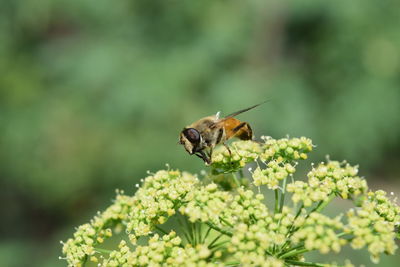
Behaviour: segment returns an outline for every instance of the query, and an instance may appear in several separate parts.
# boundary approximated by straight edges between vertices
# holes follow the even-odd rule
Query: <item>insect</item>
[[[231,152],[229,148],[225,143],[229,139],[236,137],[242,140],[251,140],[253,137],[253,133],[251,127],[247,122],[243,122],[233,117],[238,115],[254,108],[264,103],[265,102],[246,108],[230,114],[222,118],[219,118],[220,112],[215,115],[204,117],[188,126],[183,129],[180,134],[180,139],[179,143],[183,145],[186,151],[191,155],[195,155],[201,158],[206,164],[210,164],[214,147],[219,144],[223,144],[228,150],[231,155]]]

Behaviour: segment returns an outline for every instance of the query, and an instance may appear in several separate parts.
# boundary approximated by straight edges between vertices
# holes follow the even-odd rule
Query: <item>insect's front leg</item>
[[[208,165],[212,164],[211,163],[211,162],[210,158],[204,153],[205,152],[201,150],[201,151],[196,152],[195,155],[202,159],[203,159],[204,162]]]
[[[209,160],[211,164],[212,161],[212,156],[213,150],[213,146],[211,146],[208,154]]]

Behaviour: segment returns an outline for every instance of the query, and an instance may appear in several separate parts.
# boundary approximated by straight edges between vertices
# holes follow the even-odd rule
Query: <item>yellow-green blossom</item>
[[[283,207],[282,213],[278,213],[261,218],[257,218],[257,220],[245,220],[242,222],[237,224],[234,228],[234,233],[231,240],[231,243],[228,247],[229,251],[233,253],[240,260],[243,253],[257,253],[261,255],[265,254],[265,251],[272,251],[275,246],[282,246],[288,241],[287,236],[292,228],[292,227],[295,222],[295,217],[287,207]]]
[[[125,267],[142,266],[152,266],[157,267],[166,266],[210,267],[225,266],[221,263],[211,263],[206,261],[207,257],[212,257],[215,251],[212,251],[205,246],[201,244],[194,247],[182,245],[182,240],[173,231],[166,235],[160,237],[157,233],[149,239],[148,245],[142,246],[138,246],[133,250],[130,249],[125,241],[121,241],[119,245],[119,250],[111,252],[109,258],[104,260],[104,261],[100,266],[108,267],[127,266]]]
[[[252,191],[239,188],[233,200],[229,206],[229,209],[224,210],[224,217],[233,225],[239,222],[243,222],[247,224],[255,223],[259,220],[263,220],[270,216],[267,206],[262,202],[264,195],[260,194],[256,194]]]
[[[395,241],[396,233],[394,228],[400,224],[400,207],[388,199],[385,192],[381,190],[374,192],[369,192],[366,198],[362,202],[361,208],[356,209],[352,209],[347,213],[348,225],[345,232],[354,236],[351,241],[351,246],[355,249],[360,249],[366,246],[371,255],[371,260],[376,263],[379,262],[379,258],[381,253],[394,254],[397,247]]]
[[[190,221],[194,222],[198,220],[202,222],[211,222],[220,225],[220,221],[219,217],[224,210],[227,209],[228,205],[232,199],[232,195],[228,192],[217,190],[217,185],[213,183],[206,186],[199,187],[199,189],[188,192],[184,199],[185,204],[182,205],[179,210],[181,213],[188,216]]]
[[[336,263],[330,264],[307,262],[307,252],[316,250],[323,254],[332,251],[338,253],[348,241],[353,249],[367,248],[373,261],[377,262],[382,253],[394,254],[397,248],[396,241],[400,224],[400,207],[384,191],[368,192],[367,182],[358,176],[358,167],[335,161],[320,164],[309,172],[305,183],[294,176],[297,160],[306,158],[313,147],[311,140],[306,138],[284,138],[277,141],[269,137],[262,143],[251,141],[237,141],[230,145],[231,154],[223,145],[215,150],[209,174],[203,181],[188,173],[171,170],[162,170],[145,178],[134,196],[128,196],[119,191],[114,203],[103,212],[96,215],[91,221],[78,227],[73,236],[63,244],[63,253],[69,266],[82,266],[87,260],[102,266],[154,266],[265,266],[270,267],[293,266],[324,266],[337,267]],[[348,211],[343,223],[340,216],[332,219],[320,213],[336,195],[351,200],[356,207]],[[234,178],[236,171],[240,171],[241,181],[234,186],[223,186],[224,182],[210,183],[217,180],[213,174],[227,173]],[[258,166],[249,179],[253,181],[244,189],[246,179],[243,169],[245,164],[256,161]],[[98,247],[108,238],[114,235],[121,240],[118,246],[108,251]],[[183,218],[187,223],[175,230],[170,229]],[[263,189],[273,189],[274,191],[260,193]],[[302,202],[301,208],[297,208],[296,202]],[[345,267],[354,266],[346,261]],[[225,174],[218,179],[228,179]],[[293,181],[287,185],[288,176]],[[170,219],[175,221],[165,223]]]
[[[313,145],[311,139],[303,137],[299,138],[291,138],[293,139],[285,138],[277,140],[270,137],[263,137],[265,143],[262,147],[264,151],[260,156],[260,159],[263,161],[277,160],[279,162],[286,161],[286,162],[290,161],[303,159],[307,159],[307,153],[312,152]]]
[[[272,237],[266,227],[268,225],[264,222],[260,221],[259,223],[255,224],[249,226],[249,225],[243,223],[239,224],[235,227],[235,233],[232,237],[230,244],[228,246],[228,251],[233,254],[233,257],[245,266],[285,266],[283,261],[267,255],[266,252],[271,246],[274,242]]]
[[[331,251],[338,253],[340,250],[342,245],[346,244],[346,240],[337,236],[339,232],[343,231],[344,227],[340,220],[340,216],[333,219],[319,213],[313,212],[304,221],[303,225],[296,230],[291,237],[291,241],[295,244],[304,243],[304,247],[308,250],[319,250],[320,253],[325,254]]]
[[[182,173],[178,171],[158,171],[157,173],[146,178],[143,185],[136,193],[134,197],[134,204],[129,215],[127,226],[127,230],[136,236],[141,236],[149,234],[152,230],[154,225],[163,224],[167,218],[175,214],[175,210],[180,207],[183,199],[193,188],[199,181],[196,177],[188,173]]]
[[[237,141],[233,142],[229,147],[230,151],[224,146],[217,147],[214,151],[212,157],[212,166],[214,174],[221,173],[234,172],[244,167],[247,163],[255,161],[259,156],[262,152],[261,148],[259,143],[253,141],[247,140],[249,141]]]
[[[278,163],[275,159],[267,163],[267,168],[263,169],[259,167],[256,168],[252,175],[254,185],[257,186],[263,185],[267,185],[269,189],[277,189],[279,186],[279,182],[284,179],[287,178],[289,174],[293,174],[295,172],[295,168],[292,164],[286,163]]]
[[[335,194],[339,195],[346,200],[350,196],[354,197],[366,192],[368,188],[365,180],[357,176],[358,171],[358,167],[347,164],[342,164],[337,161],[330,161],[327,163],[322,163],[311,170],[308,174],[308,182],[296,181],[294,183],[288,184],[287,191],[293,193],[292,198],[293,202],[297,203],[297,202],[302,201],[305,206],[311,206],[315,202],[324,200],[331,194]]]
[[[81,266],[81,264],[89,255],[92,261],[96,261],[95,252],[95,246],[104,242],[105,239],[112,236],[112,229],[108,227],[113,225],[116,226],[120,225],[127,217],[133,205],[133,198],[122,194],[118,190],[116,199],[112,205],[106,209],[103,213],[99,213],[91,222],[81,225],[74,234],[74,238],[68,239],[63,245],[63,253],[66,257],[69,266]]]

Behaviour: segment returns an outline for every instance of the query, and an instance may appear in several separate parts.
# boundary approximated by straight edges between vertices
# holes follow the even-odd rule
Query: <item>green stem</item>
[[[156,229],[162,233],[168,235],[168,232],[163,229],[160,227],[156,225],[155,228]]]
[[[214,244],[208,248],[211,249],[218,248],[218,247],[223,245],[231,241],[229,240],[224,240],[226,241],[222,241],[216,244]]]
[[[185,217],[184,216],[184,221],[186,225],[189,238],[190,238],[190,242],[193,246],[194,242],[194,238],[192,229],[193,227],[192,228],[192,223],[188,221],[189,220]]]
[[[338,239],[339,238],[347,235],[351,235],[346,237],[344,239],[348,241],[352,240],[353,238],[354,240],[354,236],[353,236],[349,233],[342,232],[342,233],[337,234]]]
[[[198,242],[201,243],[202,237],[202,224],[200,221],[198,224]]]
[[[102,253],[106,253],[109,254],[113,251],[109,250],[100,248],[95,248],[95,251]]]
[[[283,182],[283,186],[282,191],[280,202],[279,213],[281,213],[284,205],[285,198],[286,188],[287,178],[288,177],[284,178]]]
[[[297,228],[293,225],[295,224],[292,224],[289,229],[287,236],[288,238]],[[302,209],[304,208],[304,204],[301,204],[301,205],[296,214],[293,221],[295,221],[301,213]],[[289,246],[290,240],[287,240],[284,244],[281,249],[281,251],[285,249],[288,244]]]
[[[343,232],[338,234],[337,233],[337,237],[341,237],[347,234],[348,233]]]
[[[316,206],[307,214],[305,218],[308,218],[310,214],[314,212],[322,205],[324,201],[321,200],[317,205],[318,206]]]
[[[230,227],[233,228],[234,226],[226,220],[224,218],[220,217],[219,217],[222,222],[223,222]]]
[[[82,263],[82,267],[85,267],[88,257],[88,255],[86,255]]]
[[[202,243],[206,243],[205,242],[212,228],[210,227],[209,227],[206,233],[203,238]]]
[[[324,267],[324,265],[318,263],[308,262],[304,262],[291,260],[287,260],[286,262],[293,265],[298,266],[309,266],[320,267]]]
[[[275,196],[275,206],[274,213],[277,213],[279,208],[279,196],[278,189],[276,189],[274,190]]]
[[[301,204],[301,205],[296,214],[293,220],[294,221],[296,220],[301,213],[302,209],[304,208],[304,204]],[[289,232],[288,230],[288,235],[286,236],[290,236],[291,234],[295,229],[294,224],[293,223],[290,227]],[[284,248],[288,242],[287,240],[285,244],[283,247]]]
[[[294,220],[296,220],[301,213],[302,209],[304,208],[304,204],[301,204],[301,205],[298,211],[295,216]]]
[[[208,246],[208,248],[212,247],[215,243],[216,242],[224,235],[222,233],[218,235]]]
[[[310,250],[308,250],[304,248],[303,249],[297,250],[293,250],[286,253],[279,257],[281,258],[282,258],[282,259],[291,257],[301,254],[308,252]]]
[[[335,197],[335,195],[336,194],[332,193],[331,194],[326,200],[322,202],[322,204],[317,207],[315,211],[317,212],[321,212]]]
[[[322,200],[318,203],[316,207],[315,207],[307,214],[306,219],[310,216],[311,213],[316,212],[320,212],[332,201],[335,196],[335,194],[333,193],[331,193],[326,200],[322,201]]]
[[[214,224],[210,222],[206,222],[207,225],[213,229],[221,233],[230,237],[234,236],[233,235],[231,232],[226,230],[222,229]]]
[[[189,235],[185,232],[187,231],[183,231],[184,237],[186,238],[187,242],[187,243],[192,244],[192,242]]]
[[[197,245],[198,244],[197,239],[197,233],[196,231],[197,225],[195,221],[193,224],[192,222],[192,232],[194,239],[194,245]]]
[[[237,178],[235,173],[232,173],[232,176],[235,183],[238,188],[240,188],[240,183],[238,179],[239,178]]]
[[[237,261],[235,262],[230,262],[225,264],[225,266],[234,266],[242,264],[241,263]]]
[[[281,251],[282,252],[278,254],[279,259],[282,255],[283,255],[293,251],[296,250],[301,249],[299,248],[304,248],[304,244],[301,244],[291,248],[289,250],[283,251],[286,245],[286,244],[282,247]]]
[[[186,228],[183,223],[180,216],[178,216],[178,224],[180,225],[180,229],[181,228],[185,238],[186,238],[188,244],[189,242],[190,244],[192,243],[190,239],[189,233],[188,233]]]

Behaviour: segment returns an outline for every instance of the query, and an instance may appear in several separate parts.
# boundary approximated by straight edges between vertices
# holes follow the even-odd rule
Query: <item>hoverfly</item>
[[[205,117],[191,124],[183,129],[180,134],[180,139],[179,143],[183,145],[186,151],[191,155],[195,155],[201,158],[206,164],[210,164],[214,147],[219,144],[223,144],[231,154],[230,148],[224,143],[228,140],[234,137],[244,140],[251,140],[253,137],[253,133],[251,127],[247,122],[243,122],[233,117],[238,115],[254,108],[264,103],[263,101],[262,103],[246,108],[230,114],[222,118],[219,118],[220,112],[215,115]]]

